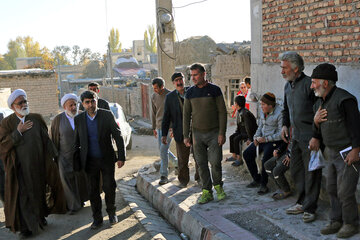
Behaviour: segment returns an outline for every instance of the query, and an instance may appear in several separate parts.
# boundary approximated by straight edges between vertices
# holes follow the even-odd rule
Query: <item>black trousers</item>
[[[273,151],[280,145],[282,141],[277,141],[273,142],[259,143],[259,153],[264,152],[262,160],[262,170],[260,175],[258,172],[256,161],[256,147],[253,142],[249,145],[247,149],[243,152],[243,156],[246,163],[248,169],[254,181],[261,183],[261,185],[266,186],[268,182],[268,176],[265,170],[264,164],[273,156]]]
[[[229,139],[230,149],[230,153],[235,153],[237,155],[241,155],[241,151],[240,144],[242,144],[242,135],[240,133],[236,133],[236,132],[230,136]]]
[[[302,204],[304,212],[315,213],[317,206],[317,202],[319,197],[321,186],[322,169],[317,170],[313,171],[308,171],[308,167],[310,158],[310,151],[308,147],[308,141],[301,141],[293,140],[292,145],[291,154],[290,169],[291,175],[296,187],[298,194],[298,198],[297,203]]]
[[[273,157],[267,161],[264,165],[266,171],[269,176],[274,179],[275,182],[278,187],[285,192],[290,192],[290,187],[288,182],[285,176],[284,177],[285,172],[290,168],[282,163],[282,161],[286,158],[286,154],[284,154],[279,157]]]
[[[103,163],[103,159],[92,158],[88,158],[87,163],[86,172],[88,180],[88,189],[92,212],[94,221],[102,221],[103,218],[102,213],[102,203],[100,195],[100,178],[102,178],[102,190],[104,191],[105,195],[106,210],[109,215],[115,215],[115,209],[116,211],[115,202],[115,197],[116,183],[114,177],[114,173],[115,169],[114,164],[109,165]]]

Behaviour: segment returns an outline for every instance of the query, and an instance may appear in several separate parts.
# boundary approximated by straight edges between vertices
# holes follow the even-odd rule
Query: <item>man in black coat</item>
[[[113,114],[108,110],[102,109],[97,107],[97,96],[95,92],[91,91],[85,91],[81,96],[81,101],[85,111],[75,117],[75,144],[74,171],[84,170],[88,178],[88,189],[94,221],[90,229],[96,229],[102,226],[103,222],[103,218],[101,210],[102,206],[100,194],[100,173],[103,181],[103,190],[105,194],[106,210],[109,216],[109,222],[112,225],[118,222],[117,216],[115,214],[115,195],[116,183],[114,177],[114,163],[116,162],[120,169],[125,163],[125,151],[123,139],[119,127],[116,123]],[[118,151],[118,156],[116,156],[112,143],[112,138],[115,140]]]
[[[164,114],[162,124],[162,143],[167,145],[167,137],[171,123],[174,138],[176,143],[176,147],[178,160],[178,179],[180,183],[179,187],[186,187],[190,179],[189,174],[189,169],[188,164],[190,152],[190,147],[185,146],[183,139],[183,110],[184,96],[187,89],[184,86],[184,75],[180,72],[175,72],[172,76],[172,81],[176,89],[167,94],[165,99]]]

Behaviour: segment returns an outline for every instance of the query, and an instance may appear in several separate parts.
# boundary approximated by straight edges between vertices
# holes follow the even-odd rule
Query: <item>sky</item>
[[[105,53],[109,34],[111,28],[116,27],[119,31],[122,48],[132,48],[132,40],[142,40],[148,25],[156,25],[156,0],[30,0],[0,0],[1,5],[0,12],[0,54],[5,54],[7,50],[7,45],[10,39],[14,39],[18,36],[31,36],[34,40],[39,42],[41,47],[45,46],[51,50],[56,46],[66,45],[68,46],[79,45],[81,49],[89,48],[94,52]],[[217,43],[223,42],[230,43],[237,41],[250,40],[250,0],[173,0],[173,13],[178,41],[194,36],[208,35]]]

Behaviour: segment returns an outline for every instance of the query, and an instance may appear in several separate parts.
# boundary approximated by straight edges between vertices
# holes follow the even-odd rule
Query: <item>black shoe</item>
[[[260,186],[260,183],[255,181],[252,182],[245,187],[249,188],[256,188]]]
[[[75,215],[77,211],[75,210],[71,210],[67,213],[70,215]]]
[[[182,188],[186,188],[187,186],[188,185],[184,183],[180,183],[176,185],[177,187]]]
[[[118,223],[118,219],[116,215],[109,215],[109,221],[110,225],[114,225],[114,224]]]
[[[161,176],[159,183],[159,185],[164,185],[164,184],[168,183],[168,178],[164,176]]]
[[[44,229],[45,225],[46,227],[47,225],[48,224],[46,219],[45,218],[44,216],[42,219],[40,219],[39,225],[41,229]]]
[[[32,232],[29,230],[23,230],[25,231],[21,231],[19,235],[20,240],[21,239],[25,239],[28,238],[32,236]]]
[[[269,192],[269,190],[267,186],[262,185],[259,190],[258,193],[259,195],[263,195]]]
[[[103,221],[102,220],[100,221],[94,221],[91,226],[90,228],[93,230],[95,230],[99,228],[103,225]]]

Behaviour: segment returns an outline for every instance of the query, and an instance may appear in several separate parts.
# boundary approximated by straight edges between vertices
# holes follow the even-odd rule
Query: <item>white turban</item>
[[[67,95],[66,93],[63,97],[62,96],[61,103],[62,108],[66,102],[67,101],[71,99],[75,101],[76,102],[78,101],[78,97],[74,94],[73,93],[69,93]]]
[[[11,106],[16,99],[17,98],[20,96],[24,96],[26,100],[27,97],[26,92],[22,89],[17,89],[13,91],[10,95],[7,101],[8,107],[11,108]]]

